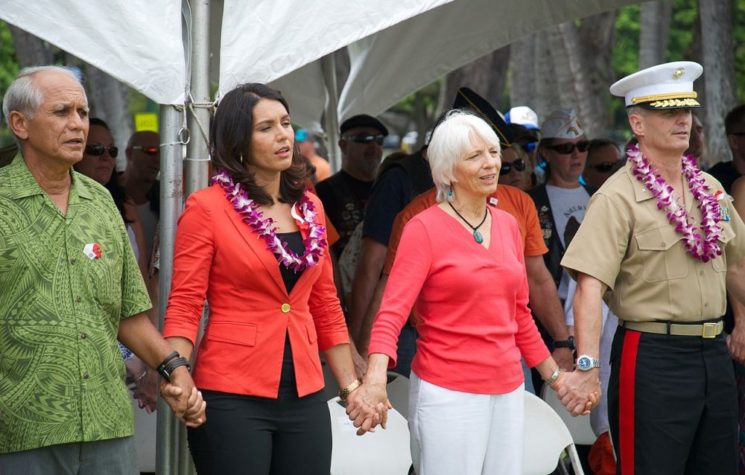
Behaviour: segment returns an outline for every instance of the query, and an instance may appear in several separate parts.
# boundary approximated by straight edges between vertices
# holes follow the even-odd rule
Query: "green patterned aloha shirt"
[[[125,370],[117,342],[119,320],[148,310],[151,304],[120,215],[108,191],[93,180],[73,171],[67,212],[64,216],[38,185],[21,157],[17,157],[10,165],[0,169],[0,454],[65,443],[103,440],[133,435],[133,415],[131,401],[124,383]]]

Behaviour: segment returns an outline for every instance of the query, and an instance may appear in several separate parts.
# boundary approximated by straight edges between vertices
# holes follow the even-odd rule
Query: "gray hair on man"
[[[64,67],[47,65],[43,66],[28,67],[21,70],[6,92],[3,99],[3,114],[7,123],[10,124],[9,120],[9,116],[12,111],[16,111],[20,112],[29,118],[33,118],[33,115],[41,105],[44,99],[42,92],[34,82],[33,77],[40,72],[57,72],[69,75],[72,78],[80,85],[85,96],[85,91],[78,76],[69,69]]]
[[[433,181],[437,189],[437,202],[451,200],[449,193],[452,184],[455,180],[453,172],[456,162],[464,156],[473,146],[473,139],[478,138],[495,147],[501,153],[500,141],[496,133],[488,123],[473,113],[455,109],[447,113],[444,118],[434,129],[427,151],[427,158],[430,165]]]

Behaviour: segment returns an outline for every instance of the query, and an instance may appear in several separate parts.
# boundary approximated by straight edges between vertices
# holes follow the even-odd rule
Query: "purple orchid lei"
[[[279,263],[297,272],[317,265],[327,244],[324,238],[325,228],[316,222],[317,215],[312,202],[305,192],[298,202],[293,205],[291,212],[293,216],[307,232],[304,239],[305,251],[302,256],[295,253],[277,236],[271,218],[264,218],[254,201],[250,199],[240,183],[236,184],[225,171],[221,171],[212,177],[212,182],[220,185],[226,193],[226,197],[231,203],[246,224],[266,242],[268,249],[278,256]]]
[[[649,162],[642,154],[637,143],[627,147],[627,157],[633,163],[632,171],[635,176],[651,193],[657,200],[658,209],[665,211],[668,219],[678,233],[683,234],[683,244],[691,256],[704,262],[714,259],[722,253],[718,242],[723,232],[718,224],[721,220],[720,211],[717,200],[710,192],[693,157],[689,155],[682,156],[682,166],[684,175],[701,212],[702,218],[700,229],[704,236],[699,233],[690,222],[692,220],[686,209],[678,204],[672,197],[673,188],[658,174],[653,170]]]

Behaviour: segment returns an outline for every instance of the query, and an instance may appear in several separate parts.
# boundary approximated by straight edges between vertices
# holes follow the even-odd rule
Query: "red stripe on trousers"
[[[634,475],[635,437],[635,371],[639,340],[642,333],[626,330],[624,337],[621,360],[619,384],[619,428],[620,456],[621,468],[624,475]]]

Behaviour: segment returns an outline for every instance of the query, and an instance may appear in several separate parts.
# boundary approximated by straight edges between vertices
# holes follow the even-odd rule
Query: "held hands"
[[[206,403],[203,399],[201,394],[194,385],[193,381],[186,367],[178,367],[171,375],[171,382],[161,379],[160,388],[161,395],[174,412],[179,419],[185,423],[187,427],[198,427],[206,421]]]
[[[385,430],[387,422],[387,411],[392,407],[387,397],[385,382],[379,383],[373,383],[366,381],[358,388],[350,393],[347,397],[347,414],[353,422],[354,426],[358,428],[357,435],[362,435],[368,432],[374,432],[374,429],[379,423]]]
[[[551,355],[554,360],[562,371],[572,371],[574,367],[574,361],[573,350],[569,348],[556,348]]]
[[[552,386],[552,388],[558,388],[557,393],[559,398],[562,403],[573,416],[586,415],[590,413],[591,409],[599,404],[600,396],[600,391],[599,370],[594,369],[586,372],[577,370],[567,373],[562,373],[559,378]]]
[[[138,402],[139,407],[146,410],[149,415],[156,410],[156,406],[158,394],[158,373],[152,370],[146,369],[146,371],[134,380],[135,387],[133,391],[133,396]]]

